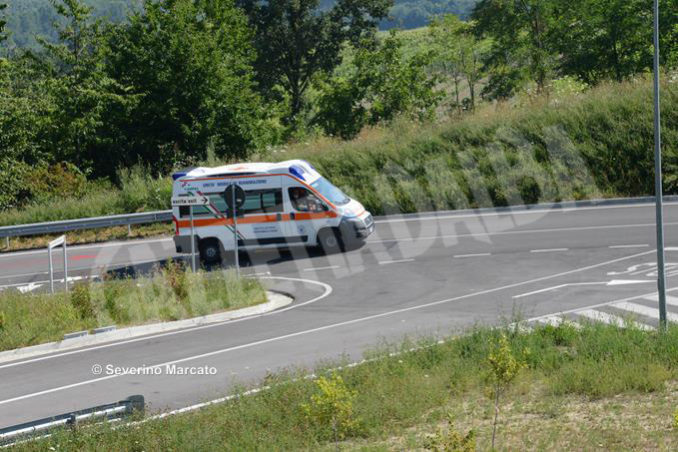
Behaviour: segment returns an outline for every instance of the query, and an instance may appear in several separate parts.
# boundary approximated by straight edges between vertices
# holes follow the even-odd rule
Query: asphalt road
[[[391,217],[378,220],[376,231],[362,248],[331,256],[254,252],[247,273],[260,275],[268,287],[295,294],[295,302],[288,308],[261,316],[47,355],[31,359],[0,364],[0,427],[142,394],[153,410],[180,408],[227,394],[235,383],[256,384],[266,373],[288,368],[311,368],[320,361],[340,358],[359,361],[365,351],[385,341],[396,341],[404,337],[449,335],[478,324],[494,325],[509,320],[516,314],[536,322],[558,322],[562,311],[567,322],[589,317],[613,323],[630,312],[645,327],[656,327],[656,283],[654,241],[654,209],[651,204],[493,213],[434,214],[415,217]],[[72,247],[69,251],[69,265],[74,276],[91,277],[107,271],[144,272],[174,253],[171,239]],[[0,288],[45,289],[47,254],[39,251],[0,255]],[[668,204],[665,209],[668,283],[671,290],[678,275],[678,205]],[[208,366],[214,374],[197,376],[168,375],[167,363],[179,368]],[[146,375],[118,375],[110,373],[115,368],[146,368]],[[669,297],[669,311],[678,321],[678,298]]]

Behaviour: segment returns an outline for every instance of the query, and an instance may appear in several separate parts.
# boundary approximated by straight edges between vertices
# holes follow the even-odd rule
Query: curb
[[[105,326],[105,331],[95,334],[84,332],[66,334],[64,339],[60,341],[47,343],[0,352],[0,364],[11,361],[98,344],[187,328],[259,315],[273,311],[289,305],[294,301],[292,296],[278,292],[266,291],[267,302],[246,308],[187,319],[131,327],[119,329],[110,329]],[[73,338],[73,334],[79,334]]]

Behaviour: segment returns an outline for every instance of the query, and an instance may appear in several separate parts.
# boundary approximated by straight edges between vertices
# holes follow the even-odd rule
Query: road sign
[[[173,197],[171,200],[173,207],[189,207],[189,211],[191,232],[191,255],[192,269],[194,272],[197,270],[195,248],[195,232],[193,210],[193,206],[200,206],[209,205],[210,201],[208,197],[203,195],[199,195],[197,196],[187,196]]]
[[[246,197],[245,192],[239,185],[235,184],[231,184],[225,189],[223,196],[226,203],[229,209],[233,209],[233,204],[235,201],[235,208],[239,209],[245,202]]]
[[[210,202],[209,197],[200,195],[202,196],[191,196],[173,197],[171,201],[172,201],[172,206],[176,207],[177,206],[197,206],[208,205]]]

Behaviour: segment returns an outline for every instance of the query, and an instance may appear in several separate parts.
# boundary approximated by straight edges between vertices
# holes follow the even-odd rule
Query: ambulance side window
[[[302,212],[322,212],[327,210],[327,208],[321,200],[320,200],[312,193],[308,189],[300,187],[290,187],[288,191],[291,203],[295,210]]]
[[[246,191],[246,201],[242,208],[243,213],[247,214],[262,213],[274,213],[283,211],[282,194],[282,189],[274,189],[270,190],[266,190]]]

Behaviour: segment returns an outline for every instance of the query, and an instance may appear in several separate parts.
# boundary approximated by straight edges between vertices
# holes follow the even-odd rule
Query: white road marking
[[[621,302],[610,305],[612,307],[617,308],[626,311],[641,315],[655,319],[659,320],[659,312],[658,308],[641,305],[636,303],[628,302]],[[671,312],[667,312],[667,320],[674,322],[678,322],[678,315]]]
[[[513,296],[512,298],[515,299],[521,298],[537,294],[555,290],[566,287],[575,286],[602,285],[610,286],[629,285],[639,284],[646,283],[654,283],[657,281],[651,280],[610,280],[612,281],[591,282],[567,283],[545,288],[526,293],[521,294]]]
[[[620,249],[633,248],[648,247],[651,245],[647,244],[636,244],[634,245],[613,245],[608,247],[611,249]]]
[[[651,330],[655,329],[646,324],[637,322],[629,322],[621,317],[610,314],[606,312],[592,309],[584,309],[586,310],[576,312],[577,315],[596,321],[621,327],[626,327],[629,323],[636,328],[646,330]]]
[[[471,293],[455,297],[368,316],[323,326],[275,337],[192,356],[147,367],[152,369],[209,357],[237,350],[244,349],[336,328],[423,309],[500,291],[580,272],[649,254],[654,251],[640,253],[554,274]],[[0,405],[6,404],[64,390],[118,377],[122,375],[111,375],[53,388],[0,401]],[[105,347],[102,346],[39,358],[1,366],[0,369],[7,367],[24,364],[41,360]],[[127,343],[152,338],[146,337],[128,341]],[[294,307],[290,307],[279,311],[274,311],[270,314],[279,313]],[[295,278],[270,277],[280,279],[299,280]],[[325,298],[329,293],[321,295],[318,299]],[[297,307],[311,303],[307,302],[296,306]],[[114,343],[107,346],[115,346],[121,343]],[[324,284],[317,281],[312,281],[317,284]],[[211,327],[215,325],[210,325],[201,328]],[[542,316],[534,320],[547,317]],[[163,335],[151,337],[155,338]]]
[[[678,306],[678,297],[668,296],[666,296],[666,301],[667,305],[676,306]],[[649,301],[658,302],[658,294],[654,294],[643,298]]]
[[[469,254],[455,255],[452,257],[457,258],[465,258],[478,257],[489,256],[492,254],[490,253],[477,253],[473,254]]]
[[[508,235],[516,235],[542,233],[559,232],[578,231],[597,230],[614,229],[656,227],[655,223],[642,223],[640,224],[614,225],[586,226],[563,228],[525,229],[527,230],[490,232],[458,234],[442,235],[418,237],[407,237],[396,239],[385,239],[369,240],[365,243],[385,243],[405,241],[434,240],[444,238],[481,237]],[[664,226],[677,226],[678,222],[666,222]],[[666,248],[666,251],[677,251],[678,247],[674,248]]]
[[[550,325],[556,327],[561,325],[565,325],[570,326],[576,329],[580,329],[581,325],[564,318],[561,316],[551,316],[538,320],[538,322],[545,325]]]
[[[561,208],[557,207],[547,207],[529,210],[521,210],[497,212],[487,212],[467,213],[453,214],[437,216],[428,216],[418,217],[414,216],[406,218],[380,219],[375,221],[376,224],[385,223],[396,223],[418,221],[431,221],[461,218],[472,218],[494,216],[529,215],[542,215],[546,213],[555,213],[560,212],[567,213],[581,211],[632,208],[642,208],[654,206],[652,203],[642,203],[644,204],[624,205],[589,206]],[[674,202],[669,203],[664,203],[665,206],[672,206],[678,204]]]
[[[321,286],[324,290],[323,294],[308,301],[301,303],[292,305],[282,309],[248,317],[204,325],[191,328],[167,332],[155,335],[150,335],[122,341],[68,351],[34,358],[6,364],[0,365],[0,369],[8,368],[75,354],[133,343],[150,339],[155,339],[168,336],[182,334],[244,321],[250,320],[254,318],[269,316],[278,314],[317,302],[329,296],[333,292],[333,288],[328,284],[318,281],[309,280],[300,278],[294,278],[278,276],[268,276],[263,279],[277,279],[291,281],[304,282]]]
[[[552,313],[539,316],[528,319],[523,322],[532,322],[537,321],[540,319],[555,315],[563,315],[573,313],[577,314],[581,311],[595,309],[608,306],[615,303],[631,301],[640,299],[650,297],[654,295],[656,296],[656,292],[650,292],[648,293],[619,299],[595,304],[583,307],[575,308],[569,310],[565,310],[557,313]],[[667,293],[671,292],[678,291],[678,287],[672,288],[666,290]],[[634,256],[638,258],[638,255]],[[640,253],[643,254],[648,254],[646,253]]]
[[[303,271],[315,271],[324,270],[337,269],[341,267],[338,265],[332,265],[334,266],[317,267],[313,267],[304,269]]]
[[[403,263],[412,262],[416,259],[401,259],[399,260],[381,261],[380,260],[379,265],[386,265],[390,264]]]
[[[557,252],[568,251],[568,248],[553,248],[549,249],[538,249],[530,250],[530,253],[542,253]]]

